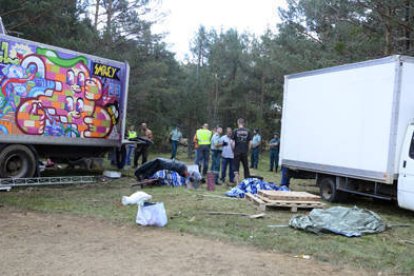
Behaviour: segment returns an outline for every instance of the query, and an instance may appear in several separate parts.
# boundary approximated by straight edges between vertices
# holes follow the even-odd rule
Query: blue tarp
[[[160,170],[156,172],[156,173],[149,177],[149,179],[158,179],[161,185],[173,186],[174,187],[185,186],[187,178],[186,178],[182,176],[178,173],[174,171],[164,170]]]
[[[225,193],[226,196],[244,198],[245,194],[246,193],[257,194],[258,190],[265,190],[286,191],[290,191],[288,187],[284,186],[277,186],[275,183],[269,182],[264,181],[257,178],[246,178],[235,187],[233,188],[229,191]]]

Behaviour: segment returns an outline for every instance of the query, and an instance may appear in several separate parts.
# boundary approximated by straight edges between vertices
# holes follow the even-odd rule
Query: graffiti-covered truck
[[[0,178],[34,177],[38,170],[39,158],[50,158],[54,160],[69,160],[84,157],[98,157],[115,148],[120,148],[124,134],[129,71],[128,63],[115,61],[9,36],[0,32]]]

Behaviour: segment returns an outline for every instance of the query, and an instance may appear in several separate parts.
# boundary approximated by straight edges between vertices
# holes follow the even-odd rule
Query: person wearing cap
[[[250,168],[258,169],[259,155],[261,141],[261,137],[259,133],[259,129],[255,128],[253,132],[252,145],[251,160],[251,164]]]
[[[278,133],[275,133],[273,137],[269,142],[270,152],[270,171],[273,171],[274,166],[276,174],[278,170],[279,152],[280,140],[278,136]]]
[[[170,136],[169,134],[172,149],[171,154],[171,158],[169,159],[175,159],[176,157],[178,147],[180,142],[182,138],[182,133],[180,130],[178,125],[176,125],[174,129],[170,132]]]

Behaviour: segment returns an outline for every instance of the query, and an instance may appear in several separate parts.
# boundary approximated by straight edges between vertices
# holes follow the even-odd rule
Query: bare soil
[[[29,212],[24,212],[3,206],[0,210],[0,275],[365,275],[373,273],[348,267],[334,266],[311,259],[303,259],[277,253],[260,251],[253,248],[238,246],[218,241],[214,241],[186,234],[175,233],[167,230],[128,225],[120,225],[96,219],[57,214],[48,214]]]

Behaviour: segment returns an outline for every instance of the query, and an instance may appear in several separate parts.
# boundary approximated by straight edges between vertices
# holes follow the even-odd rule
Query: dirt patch
[[[30,212],[22,212],[3,207],[0,211],[0,275],[293,275],[346,275],[367,274],[367,271],[356,271],[350,268],[333,266],[312,260],[298,259],[277,253],[263,252],[247,247],[240,247],[218,241],[213,241],[185,234],[176,233],[163,229],[146,228],[128,225],[122,226],[94,219],[55,214],[42,214]]]

